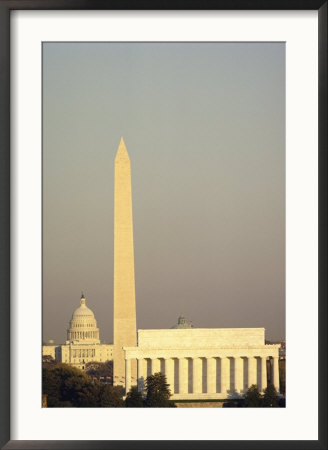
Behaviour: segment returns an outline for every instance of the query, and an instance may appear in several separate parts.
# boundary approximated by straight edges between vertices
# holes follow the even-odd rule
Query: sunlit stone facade
[[[138,369],[137,382],[138,390],[143,392],[145,379],[151,374],[161,372],[165,374],[172,394],[172,399],[179,400],[191,400],[222,399],[238,397],[243,395],[251,385],[256,384],[261,392],[267,387],[267,375],[279,392],[279,372],[278,365],[280,345],[265,345],[265,328],[206,329],[189,328],[191,329],[145,330],[138,330],[138,345],[134,347],[125,347],[126,371],[126,391],[130,389],[132,383],[130,375],[131,362],[136,360]],[[268,367],[271,373],[266,372]]]
[[[130,163],[130,159],[123,139],[121,139],[115,160],[114,187],[114,299],[113,322],[114,346],[114,362],[113,366],[114,378],[114,384],[124,386],[125,382],[125,364],[123,348],[124,345],[135,346],[137,342],[135,290],[134,265],[133,227],[132,212],[131,172]],[[131,368],[133,378],[136,379],[137,366],[133,361]]]
[[[86,299],[82,293],[79,307],[75,310],[69,323],[69,327],[67,331],[67,339],[65,345],[58,345],[52,344],[43,346],[43,355],[50,355],[57,361],[69,364],[84,370],[87,363],[92,361],[105,362],[113,359],[113,345],[101,344],[99,333],[99,329],[94,314],[86,305]]]

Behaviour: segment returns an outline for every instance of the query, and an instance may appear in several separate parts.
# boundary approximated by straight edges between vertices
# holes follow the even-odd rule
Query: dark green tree
[[[100,383],[99,406],[102,407],[124,407],[123,395],[124,391],[119,387],[114,387],[107,384]]]
[[[86,374],[92,377],[112,377],[113,373],[113,363],[112,361],[108,361],[103,363],[101,362],[89,362],[86,364],[86,368],[85,370]]]
[[[99,395],[99,387],[92,382],[91,378],[78,369],[69,366],[65,364],[58,364],[52,368],[47,368],[43,369],[43,393],[47,395],[48,407],[64,407],[68,406],[81,407],[88,407],[97,406]]]
[[[273,384],[269,384],[265,390],[264,391],[263,402],[263,406],[266,407],[278,407],[279,405],[279,397],[275,388]]]
[[[262,406],[262,399],[259,391],[256,385],[253,384],[248,390],[245,395],[244,398],[244,406],[247,407],[258,407]]]
[[[57,363],[52,356],[48,355],[43,355],[42,360],[42,367],[45,368],[50,368],[56,365]]]
[[[57,372],[48,368],[43,368],[42,373],[42,393],[47,395],[47,407],[53,407],[60,406],[61,398],[61,383],[60,378]],[[69,406],[73,406],[69,401]]]
[[[164,374],[159,372],[147,377],[145,385],[146,391],[147,392],[145,402],[145,407],[171,407],[176,405],[170,400],[171,393]]]
[[[143,401],[142,394],[138,391],[137,386],[132,386],[130,390],[127,394],[125,401],[125,406],[128,407],[143,407]]]
[[[42,388],[43,394],[47,394],[47,403],[48,407],[120,407],[124,406],[122,390],[98,382],[94,382],[91,378],[79,369],[63,364],[58,364],[51,368],[43,368],[43,379]]]

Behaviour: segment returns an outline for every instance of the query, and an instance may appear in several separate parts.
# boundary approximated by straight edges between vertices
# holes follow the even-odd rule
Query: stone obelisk
[[[114,319],[114,346],[113,353],[114,385],[125,385],[125,364],[123,347],[133,347],[137,346],[136,329],[135,279],[134,274],[134,256],[133,233],[132,204],[130,159],[123,138],[121,138],[115,160],[114,203]],[[137,369],[135,360],[131,367],[132,384],[136,384]]]

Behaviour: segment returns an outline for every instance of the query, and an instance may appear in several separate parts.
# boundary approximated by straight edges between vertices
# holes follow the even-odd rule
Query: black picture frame
[[[231,449],[327,449],[327,298],[327,121],[327,20],[328,10],[327,1],[321,0],[190,0],[160,0],[139,2],[130,0],[0,0],[0,447],[6,449],[165,449]],[[319,439],[315,441],[268,441],[240,441],[236,440],[222,441],[111,441],[18,441],[10,440],[10,11],[27,9],[32,10],[98,10],[102,9],[119,10],[318,10],[319,56],[319,146],[318,150],[319,162],[319,310],[318,316],[319,330],[319,399]],[[308,395],[316,395],[316,392],[307,392]]]

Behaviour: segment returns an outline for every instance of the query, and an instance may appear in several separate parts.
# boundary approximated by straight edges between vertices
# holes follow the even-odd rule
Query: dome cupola
[[[182,329],[193,328],[193,327],[192,323],[187,321],[184,316],[180,315],[178,319],[178,323],[170,328],[173,329]]]

